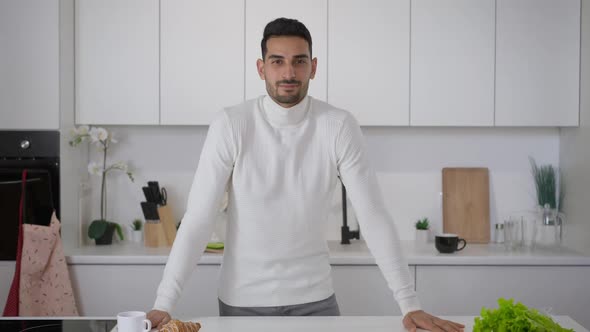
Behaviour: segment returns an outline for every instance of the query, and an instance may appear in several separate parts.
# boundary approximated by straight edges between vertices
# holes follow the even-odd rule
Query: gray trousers
[[[324,300],[302,304],[282,306],[266,307],[238,307],[227,305],[219,299],[219,310],[220,316],[340,316],[339,307],[334,294],[333,295]]]

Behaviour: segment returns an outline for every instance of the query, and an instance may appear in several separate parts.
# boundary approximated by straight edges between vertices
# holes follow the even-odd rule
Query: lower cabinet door
[[[164,270],[164,265],[70,265],[70,272],[80,314],[86,316],[114,316],[119,312],[132,310],[150,311],[154,303],[157,289]],[[377,266],[373,265],[359,265],[343,266],[332,266],[333,284],[342,315],[401,315],[400,309]],[[217,293],[220,265],[199,265],[185,286],[173,313],[175,317],[186,318],[219,315]],[[413,279],[415,274],[415,266],[409,266]]]
[[[379,268],[375,265],[336,265],[332,267],[333,285],[340,309],[342,315],[367,316],[394,315],[398,316],[401,315],[401,311]],[[413,278],[415,274],[415,266],[410,266],[410,272]]]
[[[12,283],[15,271],[15,261],[0,261],[0,280],[2,281],[0,284],[0,305],[3,309],[7,299]]]

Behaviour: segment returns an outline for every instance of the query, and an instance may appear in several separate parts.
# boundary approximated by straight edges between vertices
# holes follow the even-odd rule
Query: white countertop
[[[436,251],[433,243],[418,245],[411,241],[405,241],[401,243],[409,265],[553,265],[590,266],[590,255],[578,252],[567,248],[547,249],[523,249],[516,251],[506,251],[503,245],[495,244],[468,244],[464,250],[451,254],[441,254]],[[125,243],[103,246],[90,246],[75,248],[64,248],[68,264],[141,264],[156,265],[165,264],[169,254],[170,248],[147,248],[138,244]],[[354,241],[349,245],[342,245],[337,241],[327,241],[330,252],[330,261],[332,265],[374,265],[375,261],[364,242],[360,241]],[[223,254],[215,254],[205,253],[198,264],[221,265]]]
[[[373,317],[363,316],[341,316],[337,317],[208,317],[189,320],[199,322],[202,326],[201,332],[222,332],[229,331],[252,332],[274,332],[278,331],[285,332],[357,332],[361,331],[380,332],[404,332],[408,331],[403,327],[402,321],[402,317],[390,316],[377,316]],[[563,327],[573,329],[577,332],[588,332],[586,329],[567,316],[553,316],[553,320]],[[465,332],[473,331],[474,316],[442,316],[440,317],[457,322],[465,325]],[[113,331],[117,331],[116,327]]]
[[[181,317],[185,321],[199,322],[202,326],[201,332],[224,332],[229,331],[252,332],[274,332],[278,331],[285,332],[356,332],[360,331],[381,332],[406,332],[400,316],[363,316],[311,317],[207,317],[186,319]],[[568,316],[559,316],[551,316],[554,321],[565,328],[572,329],[577,332],[590,332]],[[57,320],[61,319],[70,320],[113,320],[117,317],[19,317],[16,319],[29,320]],[[472,331],[474,323],[474,316],[438,316],[442,318],[463,324],[466,332]],[[0,320],[13,320],[15,317],[0,317]],[[117,332],[116,326],[111,332]]]

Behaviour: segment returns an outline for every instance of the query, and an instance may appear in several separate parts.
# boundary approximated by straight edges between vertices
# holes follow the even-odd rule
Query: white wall
[[[415,219],[426,216],[434,221],[435,231],[441,228],[442,208],[440,195],[441,187],[441,168],[449,166],[482,166],[490,168],[491,206],[491,223],[503,218],[512,211],[532,208],[535,197],[528,156],[532,156],[540,163],[558,164],[558,129],[504,128],[380,128],[363,128],[371,161],[378,174],[382,191],[403,239],[412,239],[414,235],[412,225]],[[156,127],[113,126],[108,128],[115,132],[119,142],[112,150],[111,160],[127,160],[135,171],[136,183],[131,183],[120,173],[109,177],[108,212],[109,218],[125,224],[142,215],[139,203],[144,198],[140,187],[150,180],[157,180],[168,189],[170,203],[178,219],[182,217],[193,175],[208,127],[197,126],[183,127]],[[341,219],[339,195],[332,204],[333,215],[326,230],[328,239],[339,239]],[[94,211],[98,211],[98,196],[91,194],[88,198],[94,206]],[[91,182],[97,194],[99,186],[98,178],[94,177]],[[92,148],[91,159],[99,161],[99,154]],[[99,212],[84,212],[90,219]],[[80,163],[79,168],[85,170],[87,165]]]
[[[580,128],[565,128],[560,131],[560,163],[564,176],[565,186],[564,211],[566,215],[566,223],[564,234],[566,245],[577,249],[590,251],[590,199],[588,193],[590,186],[590,103],[590,0],[582,0],[582,22],[581,79],[580,104]]]
[[[61,211],[62,237],[65,244],[75,244],[78,240],[78,230],[79,220],[77,207],[71,203],[77,201],[78,187],[81,177],[86,175],[80,165],[89,157],[83,149],[72,149],[68,144],[70,128],[73,128],[74,119],[74,21],[73,0],[60,0],[60,79],[60,126],[61,140],[60,144],[61,164]]]

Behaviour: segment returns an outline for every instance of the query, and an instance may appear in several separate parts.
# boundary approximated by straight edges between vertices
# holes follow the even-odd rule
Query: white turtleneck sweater
[[[217,211],[225,191],[229,188],[228,223],[218,294],[221,301],[232,306],[278,306],[299,304],[323,300],[334,293],[330,273],[329,255],[323,228],[334,191],[339,188],[339,175],[345,185],[367,244],[404,314],[420,307],[392,218],[386,210],[374,172],[370,166],[364,150],[361,129],[351,114],[310,97],[305,97],[299,104],[287,109],[277,104],[267,95],[224,110],[217,116],[210,126],[190,192],[186,212],[170,253],[158,291],[154,308],[170,312],[181,294],[183,286],[199,260],[214,227]]]

